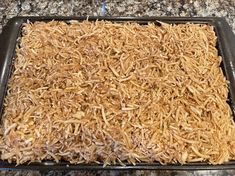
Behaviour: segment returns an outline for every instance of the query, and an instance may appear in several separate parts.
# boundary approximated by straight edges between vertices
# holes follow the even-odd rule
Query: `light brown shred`
[[[161,27],[154,24],[142,25],[134,23],[115,23],[104,21],[90,22],[86,21],[67,24],[63,22],[52,21],[47,23],[41,22],[25,24],[23,28],[23,35],[20,41],[20,45],[17,49],[14,64],[14,70],[9,82],[1,131],[1,139],[0,144],[1,158],[10,162],[14,161],[18,164],[46,160],[54,160],[58,162],[63,159],[73,163],[101,163],[105,165],[117,163],[123,165],[127,162],[134,164],[140,162],[181,163],[204,161],[214,164],[219,164],[235,159],[235,128],[230,108],[227,103],[228,95],[228,85],[220,66],[222,59],[218,54],[216,47],[216,37],[212,27],[208,25],[188,24],[171,25],[160,22]]]

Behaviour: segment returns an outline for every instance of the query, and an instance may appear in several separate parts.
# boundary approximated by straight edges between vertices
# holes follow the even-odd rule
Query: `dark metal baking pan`
[[[2,33],[0,36],[0,111],[2,115],[4,98],[6,94],[7,84],[11,73],[13,60],[15,55],[15,49],[17,44],[17,40],[21,35],[21,31],[23,23],[29,22],[42,21],[46,22],[51,20],[64,21],[76,20],[81,21],[87,19],[91,21],[100,20],[106,20],[116,22],[136,22],[142,24],[146,24],[149,22],[155,22],[160,21],[173,24],[187,23],[208,24],[214,26],[215,31],[218,38],[217,43],[217,48],[222,58],[222,62],[221,66],[227,79],[229,82],[229,103],[234,115],[235,99],[235,37],[230,27],[224,18],[210,17],[198,17],[194,18],[186,17],[88,17],[19,17],[15,17],[10,19],[3,29]],[[139,163],[135,165],[126,164],[126,166],[116,165],[110,165],[105,167],[101,164],[80,164],[74,165],[64,161],[57,163],[50,161],[45,161],[41,163],[36,163],[24,164],[16,166],[16,163],[10,163],[0,160],[0,169],[17,169],[40,170],[56,170],[60,169],[65,170],[72,170],[76,169],[85,170],[90,170],[109,169],[116,170],[139,169],[147,169],[192,170],[201,169],[199,170],[212,169],[235,169],[235,161],[230,161],[221,165],[211,165],[205,162],[191,163],[183,165],[178,164],[162,165],[157,162],[149,164],[150,163]]]

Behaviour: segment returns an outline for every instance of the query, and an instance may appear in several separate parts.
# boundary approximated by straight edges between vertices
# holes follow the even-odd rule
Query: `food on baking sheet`
[[[63,159],[73,163],[101,163],[105,165],[118,163],[123,164],[127,163],[149,162],[147,163],[159,162],[165,164],[178,162],[182,164],[189,162],[206,161],[212,164],[220,164],[235,158],[235,126],[233,121],[230,107],[227,103],[228,95],[228,87],[227,82],[220,67],[221,59],[216,48],[216,38],[212,25],[186,24],[172,25],[163,23],[159,26],[152,23],[145,25],[140,25],[136,23],[114,23],[106,21],[90,22],[86,21],[80,22],[71,21],[70,23],[52,21],[47,23],[39,22],[24,24],[23,33],[16,51],[13,73],[9,81],[7,95],[5,99],[5,108],[2,121],[2,132],[0,144],[1,158],[19,164],[26,162],[40,162],[44,160],[53,160],[57,162]]]

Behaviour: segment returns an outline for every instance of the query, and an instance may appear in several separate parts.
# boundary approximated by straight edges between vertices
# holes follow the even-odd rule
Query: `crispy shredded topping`
[[[63,159],[73,163],[89,163],[93,162],[105,164],[147,162],[151,163],[157,161],[163,164],[179,162],[183,164],[189,162],[206,161],[213,164],[220,164],[235,158],[235,128],[229,105],[227,104],[228,94],[227,82],[220,67],[221,59],[216,48],[216,37],[212,27],[208,25],[188,24],[172,25],[161,23],[161,27],[155,24],[141,25],[134,23],[114,23],[105,21],[87,22],[89,21],[67,23],[52,21],[47,23],[43,22],[37,22],[24,25],[20,46],[17,48],[13,74],[10,79],[8,87],[8,93],[5,99],[5,109],[3,117],[0,147],[1,151],[1,159],[20,164],[26,162],[40,162],[44,160],[53,160],[57,162]]]

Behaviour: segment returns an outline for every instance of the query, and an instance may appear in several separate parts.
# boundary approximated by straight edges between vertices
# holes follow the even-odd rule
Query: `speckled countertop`
[[[127,1],[119,0],[109,0],[105,1],[99,0],[52,0],[54,1],[46,0],[0,0],[0,32],[8,20],[14,16],[21,15],[60,15],[64,16],[75,15],[79,16],[84,15],[94,16],[98,15],[115,16],[194,16],[210,16],[225,17],[235,33],[235,0],[161,0],[125,0]],[[51,176],[58,175],[76,176],[85,175],[89,176],[98,175],[154,175],[161,175],[165,176],[184,175],[196,176],[207,175],[216,175],[220,176],[231,175],[235,175],[235,167],[234,170],[224,170],[202,171],[119,171],[97,171],[99,172],[91,171],[87,172],[79,171],[50,171],[41,173],[37,171],[0,171],[0,175],[34,176],[43,175]],[[101,8],[103,3],[106,8]]]
[[[0,0],[0,32],[2,27],[8,20],[10,18],[17,15],[67,15],[65,16],[74,15],[88,15],[93,16],[97,15],[118,16],[212,16],[225,17],[235,32],[235,0],[125,0],[127,1],[119,0],[105,0],[106,8],[105,12],[101,8],[102,0],[52,0],[54,1],[46,0]]]

